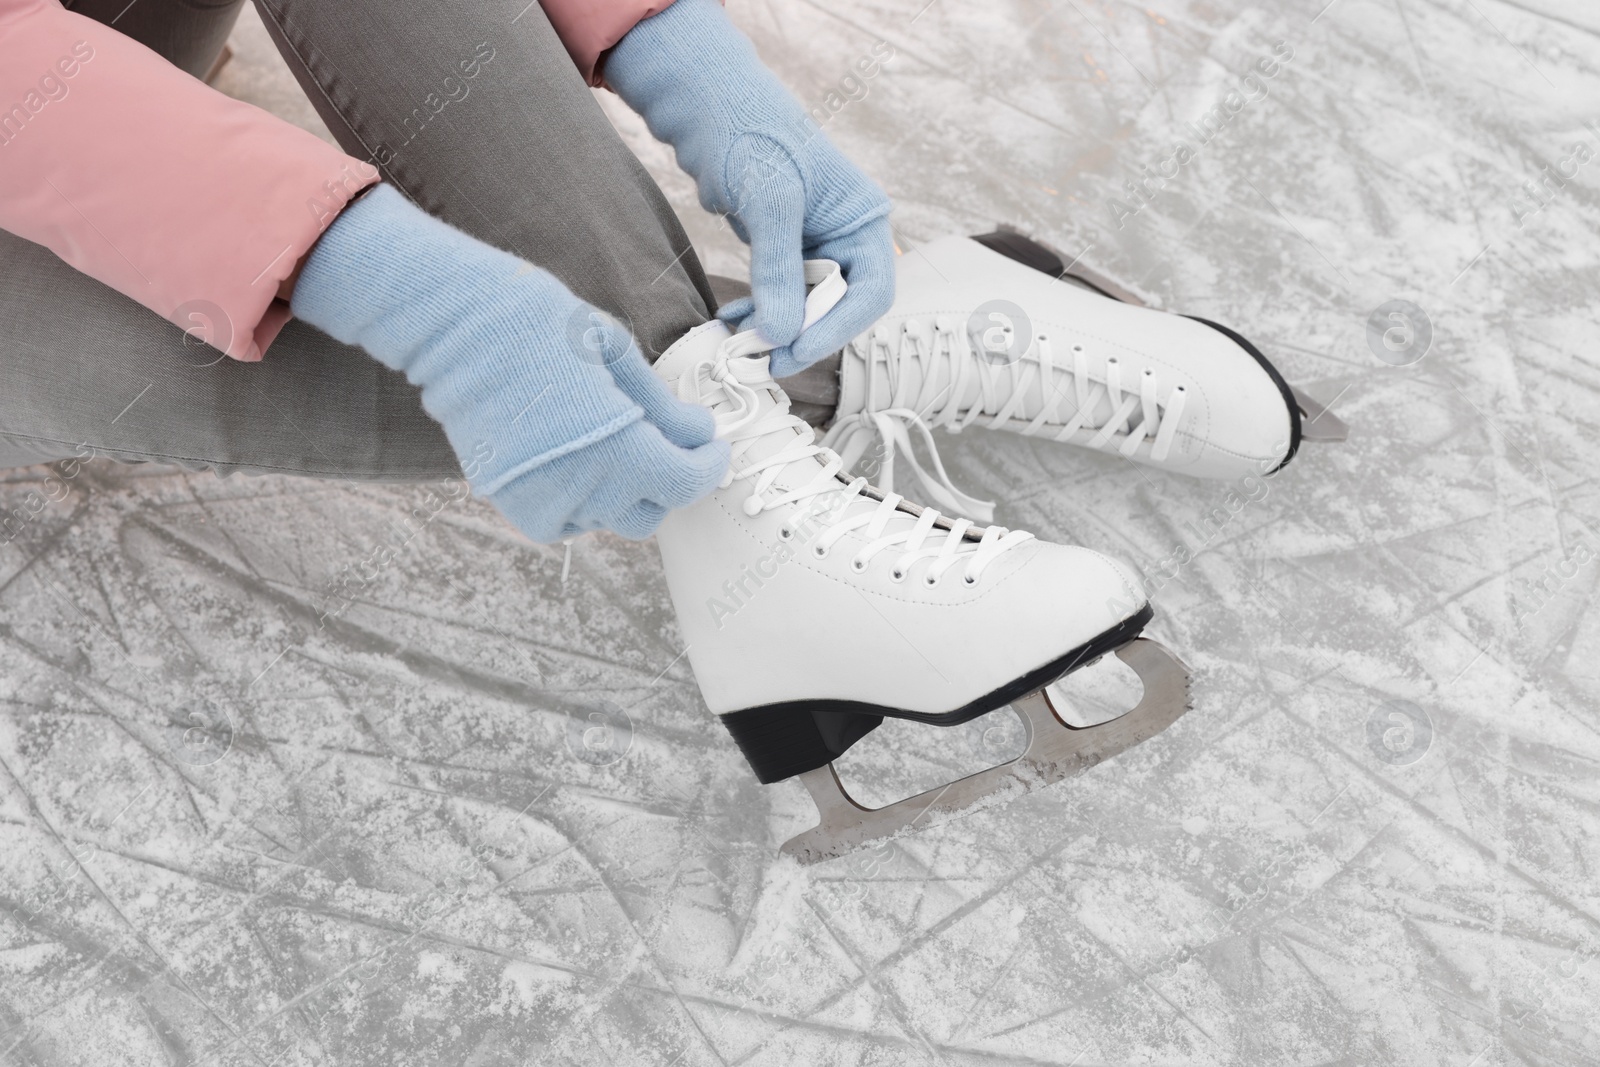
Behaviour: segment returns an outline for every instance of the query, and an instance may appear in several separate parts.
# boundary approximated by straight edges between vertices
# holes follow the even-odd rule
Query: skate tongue
[[[751,329],[734,335],[724,323],[714,321],[696,328],[670,348],[657,362],[654,369],[684,398],[707,405],[718,419],[718,436],[732,441],[736,457],[749,462],[764,460],[793,445],[797,436],[815,437],[812,429],[802,420],[788,414],[788,399],[770,373],[770,345]],[[812,260],[803,264],[808,288],[802,330],[810,327],[837,304],[847,289],[839,264],[828,260]],[[823,465],[809,457],[792,475],[808,482]],[[740,436],[740,429],[760,424],[771,428],[759,436]]]
[[[803,435],[814,438],[814,431],[799,418],[788,414],[789,402],[778,383],[771,377],[769,356],[764,353],[730,357],[727,364],[728,377],[751,392],[749,409],[733,425],[749,425],[769,421],[776,424],[774,429],[758,437],[748,438],[734,446],[744,458],[751,461],[765,460],[793,443],[796,438]],[[810,468],[792,473],[808,479],[816,472]],[[727,438],[731,430],[721,425],[720,416],[718,437]],[[720,408],[725,411],[732,405],[724,401]],[[713,414],[719,414],[719,405],[712,404]],[[811,467],[821,466],[812,459],[807,461]],[[724,387],[724,398],[730,390]]]
[[[732,331],[721,321],[713,319],[691,330],[672,345],[655,360],[652,370],[675,390],[681,378],[695,365],[715,357],[721,345],[732,336]]]
[[[692,367],[716,355],[720,346],[736,336],[728,326],[716,319],[693,328],[664,352],[654,363],[654,371],[670,385],[676,386],[680,378]],[[808,328],[834,307],[848,289],[840,266],[831,260],[811,260],[804,263],[804,277],[809,290],[805,303],[802,330]],[[739,354],[760,355],[771,350],[751,330],[740,336]]]
[[[796,417],[787,417],[788,401],[771,375],[766,350],[740,352],[764,344],[752,331],[734,335],[723,322],[712,320],[679,340],[656,362],[654,369],[675,391],[680,399],[709,407],[718,423],[718,438],[732,442],[736,462],[765,460],[790,444],[803,432],[810,433],[810,427]],[[758,437],[739,437],[738,428],[752,425],[760,420],[776,423],[770,431]],[[776,411],[780,419],[768,419]]]

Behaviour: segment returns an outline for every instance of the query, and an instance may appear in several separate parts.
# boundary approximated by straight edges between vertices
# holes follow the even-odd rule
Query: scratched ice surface
[[[395,533],[428,491],[91,464],[0,557],[0,1063],[53,1065],[568,1064],[1600,1064],[1600,684],[1599,537],[1600,265],[1600,13],[1579,0],[1302,0],[741,2],[731,10],[808,103],[851,97],[826,128],[894,194],[900,246],[1006,220],[1164,305],[1237,325],[1355,428],[1347,445],[1314,447],[1252,497],[1039,443],[972,432],[943,444],[955,478],[1000,497],[1002,521],[1121,554],[1161,576],[1155,632],[1194,666],[1196,709],[1166,734],[1085,777],[854,859],[801,870],[775,854],[811,813],[797,784],[760,788],[699,702],[652,547],[593,537],[562,553],[526,545],[480,503],[448,504],[323,625],[316,615],[328,586]],[[846,762],[883,795],[979,766],[1015,738],[983,728],[881,730]],[[312,115],[248,14],[222,87],[309,125]],[[700,211],[667,154],[611,109],[680,207],[713,269],[739,270],[739,245]],[[1293,53],[1207,145],[1189,129],[1282,40]],[[1396,333],[1376,356],[1365,323],[1387,300],[1412,300],[1432,322],[1430,344]],[[881,38],[896,55],[863,89],[841,81]],[[34,468],[0,474],[0,508],[44,486]],[[1127,186],[1177,170],[1144,204]]]

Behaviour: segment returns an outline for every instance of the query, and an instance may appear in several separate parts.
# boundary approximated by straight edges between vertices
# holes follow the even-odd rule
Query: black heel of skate
[[[884,715],[847,710],[832,711],[819,708],[790,705],[742,710],[724,714],[721,719],[762,784],[771,784],[829,764],[882,723]]]

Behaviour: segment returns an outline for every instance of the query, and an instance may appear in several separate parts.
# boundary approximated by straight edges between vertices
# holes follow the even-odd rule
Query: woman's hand
[[[358,345],[421,388],[423,406],[443,427],[471,483],[532,540],[548,542],[589,530],[608,529],[637,540],[653,534],[668,510],[690,504],[717,486],[729,465],[727,445],[713,440],[716,426],[708,410],[676,400],[621,329],[593,329],[604,314],[584,303],[551,275],[434,219],[385,184],[346,209],[317,243],[292,294],[294,314],[343,342]]]
[[[726,215],[739,236],[751,246],[752,297],[729,304],[718,313],[741,328],[752,326],[778,347],[772,354],[772,374],[790,375],[839,349],[885,314],[893,302],[894,255],[887,196],[834,147],[772,73],[762,65],[749,41],[733,26],[716,0],[677,0],[668,9],[636,25],[611,52],[605,66],[606,81],[645,119],[654,135],[674,146],[679,164],[696,179],[703,207]],[[844,300],[801,335],[805,297],[803,260],[821,258],[839,262],[850,287]]]

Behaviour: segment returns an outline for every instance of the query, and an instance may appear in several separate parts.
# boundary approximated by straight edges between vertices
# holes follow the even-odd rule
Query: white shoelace
[[[769,373],[767,360],[760,355],[772,349],[752,330],[734,335],[720,345],[715,355],[688,368],[677,383],[680,399],[712,407],[719,437],[732,445],[732,465],[722,487],[748,480],[751,491],[742,504],[748,516],[792,504],[804,503],[802,511],[779,528],[779,537],[788,541],[816,525],[812,554],[823,559],[847,533],[859,529],[868,541],[849,562],[856,573],[864,572],[873,557],[890,548],[902,549],[890,568],[892,581],[904,581],[918,561],[930,560],[921,580],[935,587],[945,572],[964,561],[963,582],[976,585],[986,567],[1005,552],[1033,538],[1031,533],[989,525],[975,542],[966,535],[976,527],[969,519],[951,518],[942,527],[938,510],[917,507],[891,491],[876,497],[865,478],[841,478],[845,463],[838,454],[816,443],[813,428],[790,413],[787,399]],[[787,465],[815,457],[823,463],[815,477],[799,488],[773,493],[774,485]],[[751,455],[753,443],[775,432],[793,436],[791,442],[760,458]],[[771,398],[775,405],[761,411],[762,393]]]
[[[886,491],[893,488],[893,461],[897,449],[903,451],[924,494],[947,508],[988,521],[994,504],[967,496],[952,484],[934,446],[931,427],[946,426],[955,433],[986,417],[990,427],[1001,428],[1016,417],[1038,384],[1039,410],[1018,432],[1064,442],[1089,429],[1095,432],[1075,444],[1132,457],[1146,440],[1152,440],[1150,459],[1159,462],[1168,456],[1185,406],[1186,392],[1181,384],[1172,389],[1164,406],[1158,401],[1157,375],[1146,369],[1135,386],[1123,383],[1120,363],[1113,357],[1106,359],[1104,382],[1091,381],[1084,345],[1072,345],[1070,363],[1058,362],[1048,338],[1040,334],[1019,359],[1001,364],[972,353],[970,341],[953,316],[935,316],[931,331],[926,321],[907,320],[898,332],[898,346],[892,345],[891,330],[880,326],[851,344],[845,358],[862,357],[866,363],[867,398],[862,412],[836,420],[822,443],[837,450],[849,467],[877,440],[885,453],[879,482]],[[910,428],[919,429],[932,458],[933,471],[923,469],[911,447]],[[886,404],[876,395],[877,367],[883,366],[891,392]],[[1098,428],[1087,423],[1103,400],[1112,413]],[[911,396],[913,376],[906,370],[908,364],[920,371],[919,395]],[[977,400],[963,409],[962,399],[976,382]]]

